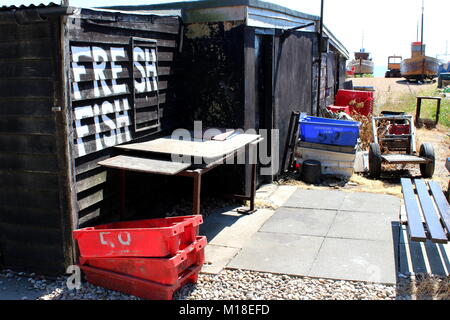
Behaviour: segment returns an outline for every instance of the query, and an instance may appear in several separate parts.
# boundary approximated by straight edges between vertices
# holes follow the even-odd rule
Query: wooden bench
[[[405,205],[407,218],[406,223],[410,241],[423,242],[430,240],[434,243],[440,243],[447,244],[450,240],[450,206],[439,185],[433,181],[427,182],[422,179],[414,179],[402,178],[401,182]]]

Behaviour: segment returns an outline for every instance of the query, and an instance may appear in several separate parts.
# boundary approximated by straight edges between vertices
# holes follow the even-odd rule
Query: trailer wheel
[[[432,160],[431,162],[424,164],[420,164],[420,170],[423,177],[424,178],[432,178],[433,175],[435,170],[435,156],[434,149],[432,145],[428,143],[425,143],[421,146],[419,155],[422,157]]]
[[[371,143],[373,144],[370,144],[369,155],[369,173],[372,178],[378,179],[381,175],[381,164],[382,166],[381,150],[379,144],[375,143]]]

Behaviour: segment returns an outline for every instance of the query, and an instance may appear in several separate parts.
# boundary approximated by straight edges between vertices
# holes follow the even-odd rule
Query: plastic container
[[[300,120],[300,140],[306,142],[342,146],[355,146],[359,137],[359,130],[360,122],[346,121],[314,117],[306,117],[301,119]]]
[[[311,184],[319,184],[321,179],[321,164],[319,161],[315,160],[305,160],[302,164],[302,171],[301,175],[304,182]]]
[[[340,175],[350,177],[354,172],[354,166],[356,157],[356,153],[350,153],[336,152],[323,150],[313,149],[311,148],[297,147],[295,155],[297,162],[303,165],[304,162],[310,160],[315,160],[320,161],[321,165],[321,174],[327,174]]]
[[[138,221],[113,223],[86,228],[73,231],[73,236],[77,241],[80,252],[80,256],[85,258],[106,257],[160,257],[173,256],[179,251],[182,244],[190,244],[194,242],[198,234],[199,225],[203,222],[202,215],[194,216],[176,217]]]
[[[358,114],[366,116],[373,114],[374,92],[367,91],[347,90],[338,90],[335,100],[335,106],[350,106],[351,113]],[[363,107],[357,107],[354,103],[358,104],[363,103]]]
[[[140,258],[136,257],[128,258],[80,258],[80,264],[118,273],[146,280],[168,285],[172,285],[176,284],[180,276],[190,267],[204,264],[204,252],[207,242],[206,237],[197,237],[197,240],[192,244],[186,246],[175,255],[169,258]]]
[[[125,275],[92,267],[81,264],[80,268],[83,271],[87,281],[91,284],[138,297],[149,300],[169,300],[173,299],[173,294],[188,283],[197,283],[198,279],[198,275],[202,267],[203,266],[198,266],[190,268],[179,278],[175,284],[171,285],[166,285]]]

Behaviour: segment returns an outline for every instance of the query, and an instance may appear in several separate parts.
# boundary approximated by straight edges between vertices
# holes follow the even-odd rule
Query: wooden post
[[[417,97],[417,103],[416,112],[415,123],[416,127],[420,128],[420,119],[421,109],[422,99],[421,97]]]
[[[439,122],[440,113],[441,105],[441,99],[438,99],[437,102],[436,120],[436,127]]]

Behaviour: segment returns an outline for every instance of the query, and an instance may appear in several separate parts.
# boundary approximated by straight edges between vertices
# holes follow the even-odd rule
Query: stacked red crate
[[[206,237],[198,237],[199,226],[203,221],[201,216],[188,216],[186,217],[179,217],[115,223],[75,230],[73,234],[78,243],[80,254],[80,266],[89,282],[95,285],[137,296],[146,299],[172,299],[173,293],[189,282],[196,283],[202,266],[204,262],[204,249],[207,243]]]
[[[370,91],[343,90],[338,90],[335,100],[335,106],[350,106],[351,113],[359,114],[364,116],[368,116],[373,114],[374,99],[374,92]],[[358,105],[362,104],[362,106]]]

